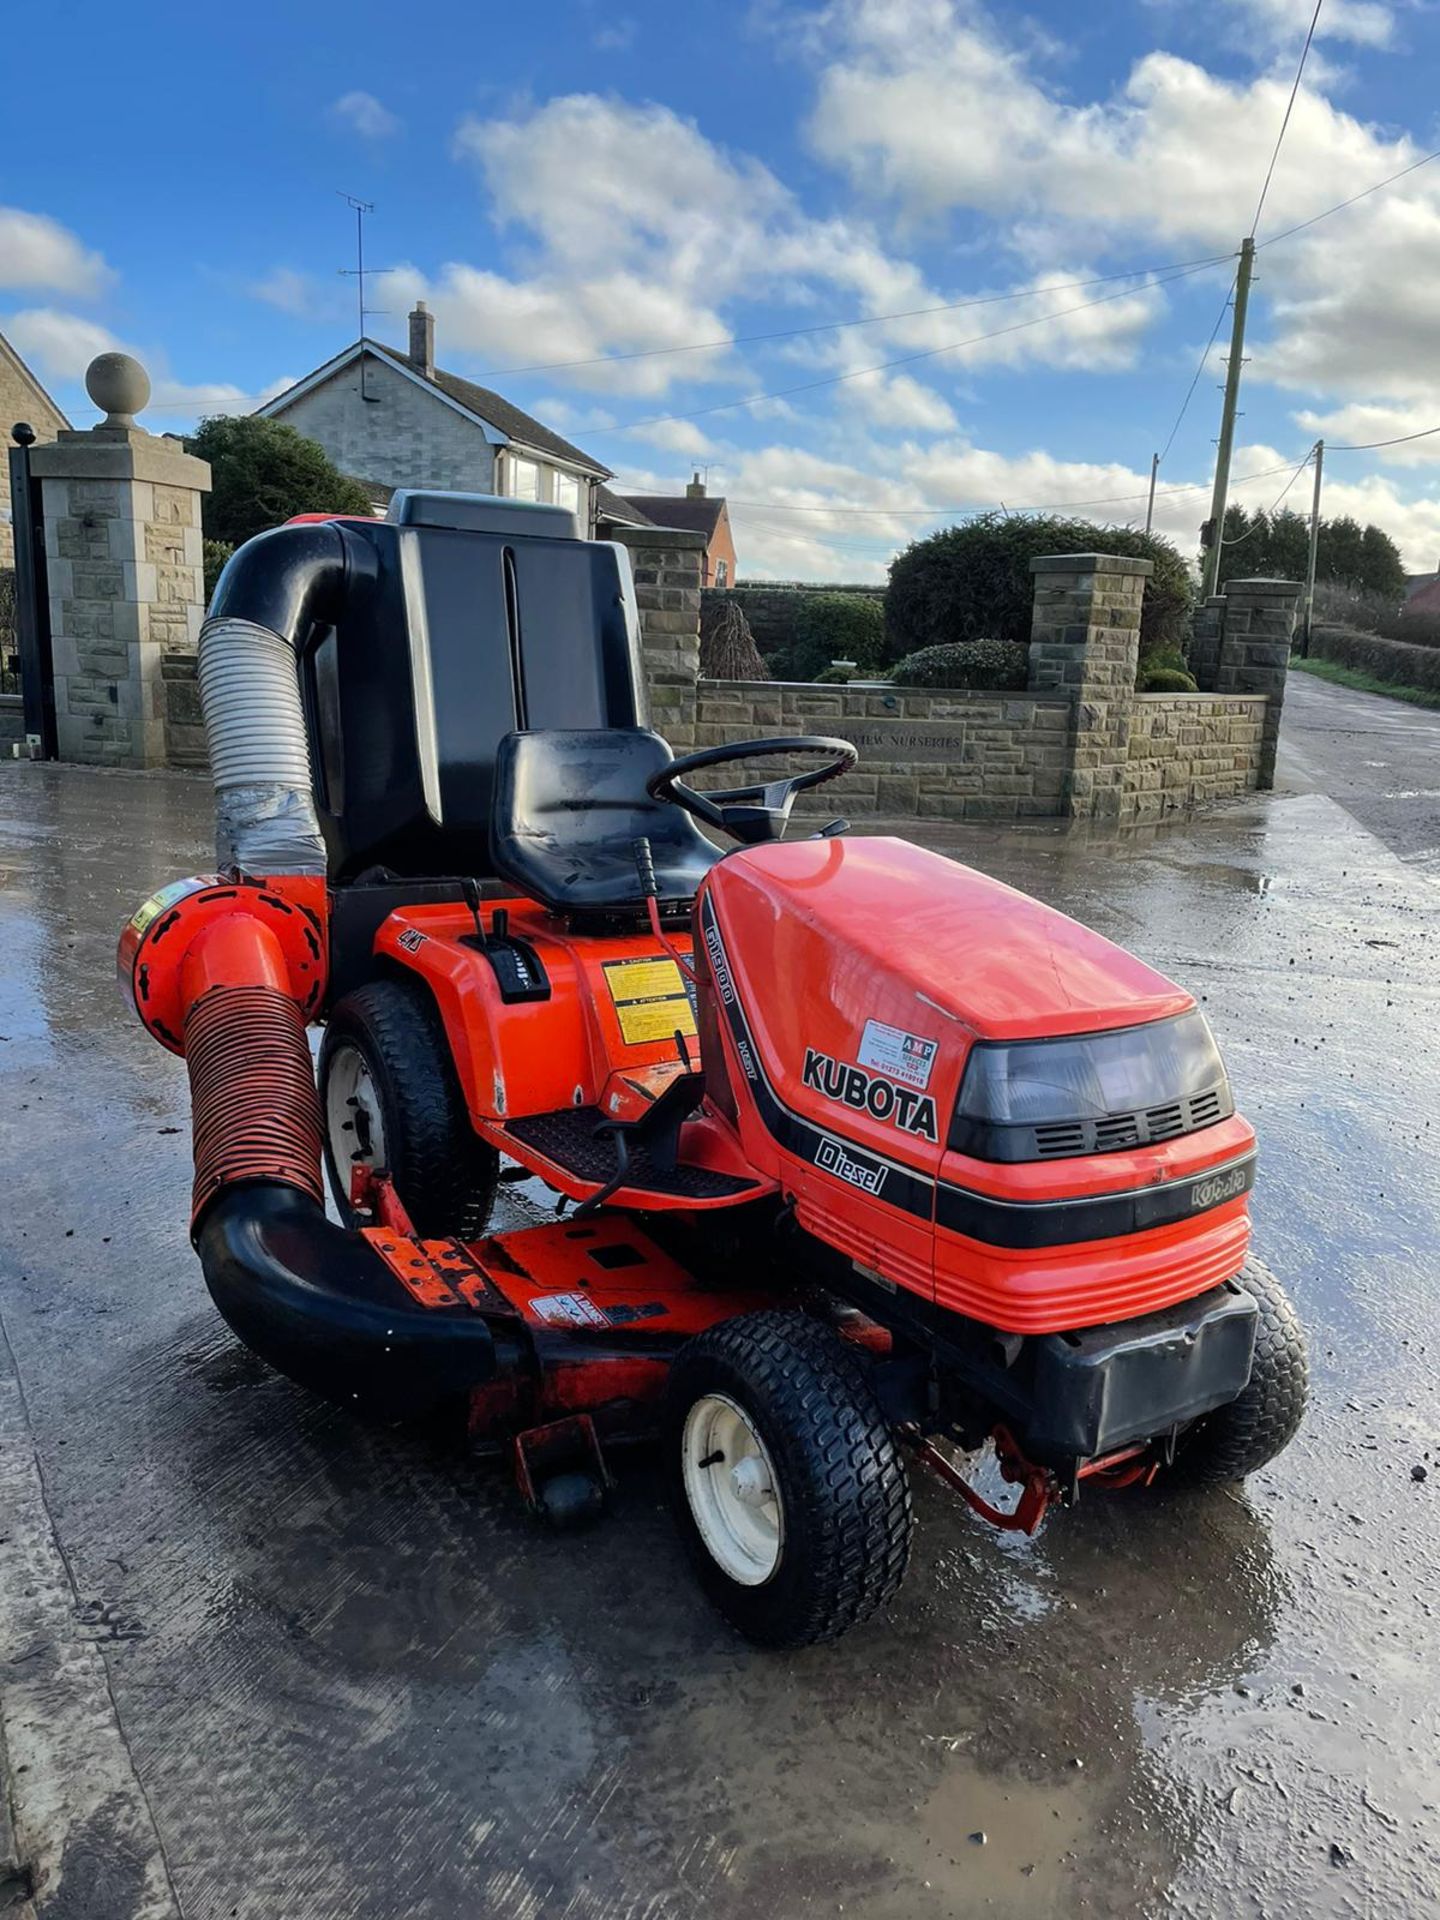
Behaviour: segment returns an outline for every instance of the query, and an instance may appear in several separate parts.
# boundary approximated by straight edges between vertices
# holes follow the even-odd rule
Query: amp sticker
[[[604,973],[625,1045],[670,1040],[677,1031],[689,1038],[697,1035],[693,1003],[674,959],[658,958],[605,962]]]
[[[866,1023],[857,1056],[858,1064],[922,1091],[927,1088],[938,1044],[935,1040],[913,1034],[870,1018]]]

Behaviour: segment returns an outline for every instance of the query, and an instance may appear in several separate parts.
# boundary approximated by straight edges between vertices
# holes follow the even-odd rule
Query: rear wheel
[[[474,1134],[437,1016],[422,989],[384,979],[366,984],[343,997],[330,1013],[319,1057],[319,1088],[325,1127],[325,1158],[335,1204],[346,1224],[357,1224],[349,1198],[352,1170],[361,1164],[389,1171],[398,1197],[423,1237],[473,1238],[481,1232],[492,1206],[498,1173],[499,1154]]]
[[[831,1330],[797,1313],[765,1312],[728,1321],[691,1341],[676,1358],[668,1385],[663,1424],[667,1479],[675,1519],[706,1592],[728,1621],[752,1641],[772,1647],[794,1647],[835,1639],[894,1597],[906,1570],[912,1526],[911,1499],[904,1465],[860,1361]]]
[[[1295,1312],[1276,1277],[1260,1261],[1250,1258],[1238,1276],[1240,1284],[1256,1299],[1259,1311],[1255,1351],[1250,1380],[1236,1399],[1200,1418],[1180,1436],[1169,1482],[1176,1485],[1209,1486],[1239,1482],[1278,1455],[1292,1440],[1302,1420],[1308,1397],[1308,1361],[1304,1334]]]

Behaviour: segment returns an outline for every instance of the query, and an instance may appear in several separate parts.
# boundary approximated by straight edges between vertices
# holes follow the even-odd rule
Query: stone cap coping
[[[1242,592],[1250,596],[1281,597],[1299,595],[1303,589],[1299,582],[1270,577],[1257,577],[1243,580],[1233,579],[1226,583],[1226,593]]]
[[[1090,553],[1037,556],[1030,560],[1029,569],[1032,574],[1055,572],[1096,572],[1147,577],[1154,572],[1154,563],[1145,559],[1094,552]]]
[[[659,527],[629,528],[616,527],[615,536],[620,543],[632,548],[687,549],[704,550],[708,544],[706,536],[698,531],[687,529],[671,529]]]
[[[113,430],[101,437],[99,432],[84,431],[68,433],[56,441],[32,448],[29,463],[32,474],[39,478],[134,481],[172,485],[207,492],[211,489],[211,470],[208,462],[186,453],[176,441],[131,430],[117,433]]]

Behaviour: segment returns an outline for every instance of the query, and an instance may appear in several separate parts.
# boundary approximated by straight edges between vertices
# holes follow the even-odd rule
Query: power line
[[[625,433],[664,424],[686,422],[724,411],[785,398],[881,373],[1022,331],[1132,296],[1128,287],[1117,292],[960,340],[858,369],[710,405],[701,408],[612,425],[575,427],[574,432],[588,436]],[[1219,256],[1214,260],[1175,272],[1162,279],[1151,279],[1150,286],[1163,286],[1209,269],[1230,256]]]
[[[726,494],[726,501],[733,507],[753,507],[783,513],[833,513],[900,518],[932,518],[950,513],[996,513],[999,503],[986,507],[861,507],[772,499],[738,499]],[[1115,507],[1133,499],[1147,499],[1148,487],[1133,493],[1103,493],[1090,499],[1057,499],[1021,508],[1012,500],[1005,504],[1007,513],[1049,513],[1060,507]],[[1230,486],[1246,486],[1250,480],[1266,480],[1291,469],[1287,460],[1277,467],[1263,467],[1251,474],[1240,474]],[[1156,494],[1156,499],[1168,499],[1179,493],[1203,493],[1210,484],[1207,480],[1197,480],[1189,486],[1168,486]]]
[[[1222,530],[1220,541],[1221,548],[1237,546],[1248,539],[1258,530],[1262,520],[1272,518],[1295,482],[1315,457],[1316,448],[1312,446],[1297,465],[1274,502],[1264,515],[1259,515],[1246,532],[1231,539],[1224,538]]]
[[[1300,86],[1304,70],[1324,1],[1316,0],[1316,4],[1300,57],[1290,95],[1260,193],[1249,237],[1253,240],[1263,209]]]
[[[1284,240],[1321,222],[1371,196],[1432,162],[1440,157],[1439,148],[1343,201],[1258,243],[1257,251]]]
[[[1016,300],[1036,298],[1055,292],[1077,290],[1121,280],[1171,273],[1217,265],[1229,255],[1219,254],[1193,260],[1119,271],[1081,280],[1065,281],[916,308],[790,328],[727,336],[721,339],[590,356],[581,358],[492,369],[478,376],[485,379],[509,375],[569,369],[726,348],[882,324]]]
[[[1440,433],[1440,425],[1416,432],[1372,443],[1362,443],[1351,445],[1333,445],[1327,442],[1327,452],[1341,452],[1373,450],[1406,443]]]

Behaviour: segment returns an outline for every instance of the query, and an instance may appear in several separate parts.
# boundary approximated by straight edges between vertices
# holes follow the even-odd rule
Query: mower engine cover
[[[1222,1062],[1193,997],[1131,954],[1041,903],[975,871],[896,839],[851,837],[790,842],[733,853],[706,878],[699,905],[697,945],[705,955],[701,1027],[710,1089],[739,1130],[748,1158],[793,1197],[799,1224],[858,1263],[876,1280],[1005,1331],[1054,1332],[1132,1317],[1190,1298],[1235,1276],[1246,1255],[1255,1136],[1234,1110]]]

